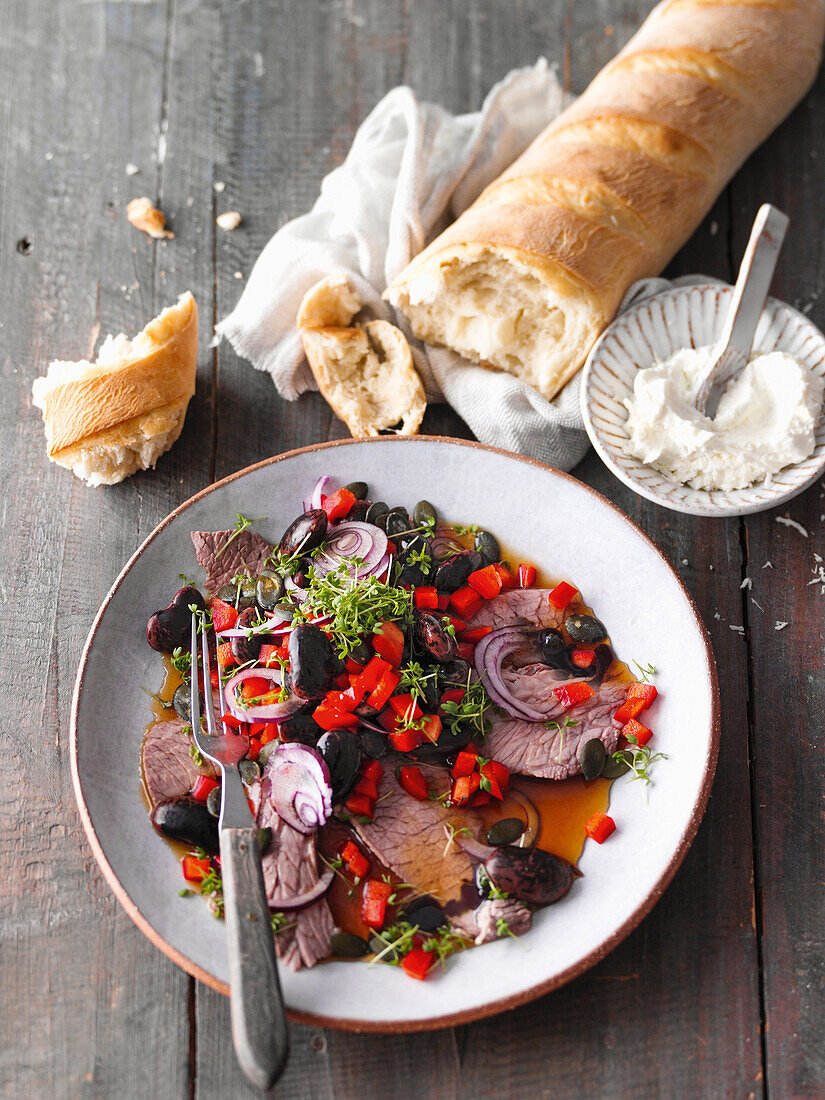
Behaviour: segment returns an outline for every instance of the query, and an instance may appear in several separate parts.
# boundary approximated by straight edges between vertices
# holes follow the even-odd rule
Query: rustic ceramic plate
[[[394,967],[338,962],[283,977],[286,1000],[295,1018],[333,1027],[386,1031],[434,1028],[477,1018],[526,1002],[582,973],[624,938],[649,911],[675,873],[698,827],[710,790],[718,750],[719,710],[715,666],[705,630],[685,588],[655,545],[608,501],[571,477],[537,463],[479,445],[433,438],[383,438],[322,445],[290,453],[244,470],[196,495],[164,520],[129,561],[100,609],[81,658],[72,711],[72,763],[76,795],[90,843],[112,888],[133,920],[159,948],[196,977],[225,993],[228,971],[223,927],[196,898],[179,898],[180,868],[172,851],[155,836],[139,793],[138,760],[143,730],[152,717],[145,689],[157,690],[161,679],[159,657],[145,643],[145,621],[178,587],[178,572],[197,575],[189,531],[226,528],[238,513],[268,518],[255,526],[276,542],[318,477],[325,472],[341,483],[366,479],[376,498],[412,505],[425,496],[454,521],[476,522],[498,533],[509,545],[553,574],[571,577],[609,628],[619,655],[655,664],[661,697],[655,712],[656,744],[670,759],[659,763],[647,802],[643,787],[622,777],[612,787],[612,811],[619,827],[605,846],[587,843],[580,865],[584,875],[562,902],[537,914],[532,932],[518,945],[507,939],[451,958],[445,973],[417,983]]]
[[[816,448],[809,458],[774,475],[770,484],[758,483],[741,490],[723,491],[698,490],[671,479],[627,453],[626,423],[628,414],[623,402],[632,392],[636,371],[668,358],[677,348],[710,346],[720,335],[734,288],[721,284],[674,287],[644,300],[617,317],[593,347],[584,370],[582,386],[582,409],[587,431],[598,453],[615,475],[635,492],[658,504],[682,512],[714,518],[748,514],[779,506],[800,493],[825,471],[825,416],[821,417],[816,434]],[[825,377],[825,336],[805,315],[775,299],[768,299],[755,335],[754,348],[764,352],[778,350],[793,355],[821,377]]]

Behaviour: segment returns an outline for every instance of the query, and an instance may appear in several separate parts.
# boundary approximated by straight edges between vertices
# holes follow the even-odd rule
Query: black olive
[[[552,668],[568,668],[568,647],[559,631],[554,629],[545,629],[538,634],[538,644],[542,654],[543,661]]]
[[[469,554],[466,551],[452,555],[445,559],[439,564],[432,582],[439,591],[446,593],[453,593],[466,584],[469,576],[473,569]]]
[[[359,958],[370,953],[372,949],[367,941],[355,934],[346,932],[335,932],[330,938],[330,946],[334,955],[345,958]]]
[[[351,731],[338,729],[329,731],[322,736],[318,742],[317,748],[323,757],[329,770],[332,789],[332,800],[335,805],[347,798],[360,776],[363,755],[360,738]]]
[[[427,612],[419,611],[415,613],[413,629],[416,646],[429,657],[439,663],[447,663],[455,658],[457,651],[457,643],[455,637],[446,630],[440,618]]]
[[[352,650],[350,654],[351,659],[364,667],[374,656],[374,652],[366,642],[360,641]]]
[[[513,844],[524,832],[526,825],[520,818],[511,817],[501,819],[493,824],[489,829],[486,836],[486,843],[493,847]]]
[[[407,563],[402,565],[397,577],[396,584],[400,586],[407,585],[413,588],[417,587],[425,583],[425,575],[419,563]]]
[[[435,508],[428,500],[421,500],[415,506],[413,513],[413,519],[416,526],[421,526],[425,525],[432,526],[437,522],[437,513]]]
[[[575,641],[585,644],[593,644],[604,640],[607,636],[606,628],[598,619],[593,616],[582,614],[572,614],[565,619],[564,626],[568,633]]]
[[[158,652],[171,653],[178,647],[189,649],[191,634],[191,616],[190,605],[195,605],[201,610],[205,609],[206,605],[202,595],[195,586],[187,585],[177,592],[168,606],[155,612],[147,622],[147,640],[149,645]]]
[[[367,498],[368,492],[368,487],[367,483],[361,481],[357,481],[348,484],[345,488],[359,501],[363,501]]]
[[[244,664],[258,659],[264,638],[262,634],[245,637],[232,637],[230,641],[232,654],[238,664]],[[239,615],[235,624],[235,629],[242,629],[249,628],[258,622],[259,616],[257,609],[253,607],[244,609]]]
[[[289,636],[288,649],[291,685],[295,694],[304,699],[318,699],[333,687],[334,671],[333,650],[329,639],[322,629],[312,624],[300,624],[292,630]]]
[[[422,697],[423,709],[428,712],[436,712],[440,703],[442,693],[442,689],[439,682],[438,671],[438,666],[432,666],[427,670],[427,674],[423,676],[420,682]]]
[[[395,538],[404,533],[410,531],[411,525],[410,517],[403,508],[397,508],[390,511],[387,522],[386,528],[386,532],[390,538]]]
[[[603,742],[598,738],[591,738],[584,745],[580,755],[580,762],[585,780],[589,782],[602,774],[606,761],[606,752]]]
[[[191,681],[186,681],[178,686],[173,696],[172,704],[175,711],[184,721],[189,722],[191,719]]]
[[[282,738],[288,742],[297,742],[311,747],[315,746],[323,731],[314,720],[312,716],[316,704],[314,701],[305,705],[293,715],[279,723]]]
[[[262,610],[269,611],[273,610],[284,594],[284,581],[280,574],[266,569],[260,573],[257,579],[255,589],[255,599],[257,604]]]
[[[355,500],[347,513],[346,518],[349,521],[365,521],[370,506],[370,502],[363,500]]]
[[[280,542],[279,548],[282,554],[288,557],[300,552],[308,553],[322,544],[327,534],[328,518],[323,509],[313,509],[296,518],[285,531]]]
[[[195,801],[191,796],[164,800],[158,803],[153,810],[151,816],[152,823],[156,830],[168,839],[179,841],[202,848],[208,853],[216,853],[219,848],[218,824],[216,818],[210,813],[205,804]]]
[[[378,759],[386,755],[389,751],[389,742],[386,734],[366,727],[362,726],[360,730],[360,737],[364,755],[372,759]]]
[[[403,919],[413,925],[417,925],[420,931],[426,933],[432,933],[443,927],[447,922],[444,912],[435,899],[427,895],[422,895],[411,902],[405,911]]]
[[[607,644],[600,644],[596,646],[594,651],[598,667],[599,679],[602,679],[612,663],[615,656],[611,647]]]
[[[449,763],[454,761],[455,755],[473,739],[474,731],[471,723],[461,723],[457,728],[457,732],[453,733],[451,728],[445,725],[436,742],[432,743],[425,739],[418,748],[413,750],[409,753],[410,757],[417,761],[445,766]]]
[[[470,671],[470,666],[466,661],[460,658],[456,658],[448,663],[443,664],[439,670],[439,681],[443,690],[453,687],[467,687],[468,676]]]
[[[389,513],[389,507],[384,501],[378,501],[370,504],[365,517],[365,521],[374,525],[378,525],[377,521],[381,516]]]
[[[574,880],[581,873],[571,864],[562,858],[537,848],[525,849],[509,845],[505,845],[496,849],[485,863],[485,871],[494,885],[521,901],[531,905],[550,905],[567,894]]]
[[[501,560],[501,553],[498,541],[489,531],[483,530],[479,530],[476,534],[474,540],[474,550],[481,555],[484,560],[485,564],[493,564]]]

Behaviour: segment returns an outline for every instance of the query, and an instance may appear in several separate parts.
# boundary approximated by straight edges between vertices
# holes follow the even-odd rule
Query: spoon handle
[[[730,378],[744,367],[749,357],[755,333],[773,276],[776,264],[789,222],[788,216],[771,204],[763,204],[756,215],[735,285],[731,303],[720,338],[715,347],[714,366],[700,387],[696,405],[709,418],[714,418],[725,385]]]

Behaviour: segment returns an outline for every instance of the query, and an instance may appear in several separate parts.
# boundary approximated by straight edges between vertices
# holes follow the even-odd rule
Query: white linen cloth
[[[568,470],[580,460],[589,445],[580,411],[580,374],[567,384],[552,402],[509,374],[480,367],[446,349],[423,345],[412,337],[405,322],[379,297],[389,282],[442,228],[460,214],[570,101],[544,58],[534,67],[513,71],[490,91],[479,112],[455,116],[435,104],[419,102],[410,87],[396,87],[379,102],[360,127],[345,161],[325,178],[313,210],[287,223],[273,236],[258,259],[235,310],[216,326],[216,339],[227,337],[237,353],[271,376],[281,396],[291,400],[315,386],[294,322],[303,295],[315,282],[332,273],[345,272],[371,315],[396,322],[406,333],[429,399],[449,401],[479,440]],[[646,281],[631,288],[628,300],[654,282],[659,289],[665,281]]]

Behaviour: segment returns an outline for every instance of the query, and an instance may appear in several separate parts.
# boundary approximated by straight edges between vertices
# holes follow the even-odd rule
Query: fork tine
[[[207,631],[204,623],[201,631],[202,653],[204,676],[204,707],[207,730],[210,736],[214,736],[216,732],[216,727],[213,707],[211,685],[211,673],[209,659]]]
[[[191,659],[190,673],[192,690],[190,692],[190,717],[193,736],[197,743],[197,738],[201,731],[200,722],[200,704],[198,686],[198,634],[196,617],[193,613],[191,621],[191,641],[190,645]]]

